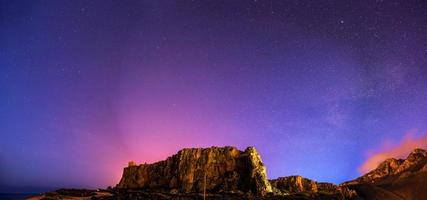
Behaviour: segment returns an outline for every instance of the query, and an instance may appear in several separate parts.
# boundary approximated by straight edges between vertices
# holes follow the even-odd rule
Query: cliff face
[[[174,193],[180,193],[203,192],[205,188],[207,192],[221,192],[234,191],[251,192],[257,195],[264,195],[272,191],[271,186],[267,178],[265,167],[259,155],[254,147],[248,147],[245,151],[241,151],[233,147],[214,147],[210,148],[192,148],[184,149],[163,161],[151,164],[130,165],[124,169],[122,178],[116,188],[139,188],[162,191],[168,191]]]

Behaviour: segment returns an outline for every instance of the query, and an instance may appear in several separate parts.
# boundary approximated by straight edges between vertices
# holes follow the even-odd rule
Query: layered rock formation
[[[148,189],[154,191],[167,191],[173,193],[201,193],[205,191],[209,193],[222,192],[250,192],[260,197],[273,191],[267,177],[265,167],[259,155],[254,147],[248,147],[245,151],[241,151],[233,147],[212,147],[210,148],[189,148],[181,150],[176,154],[163,161],[151,164],[130,165],[124,169],[122,178],[116,188],[121,189]]]

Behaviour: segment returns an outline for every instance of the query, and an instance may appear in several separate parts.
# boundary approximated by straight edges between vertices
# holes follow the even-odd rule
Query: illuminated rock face
[[[414,149],[408,156],[406,159],[400,159],[390,158],[386,160],[379,164],[379,166],[375,169],[353,181],[347,183],[375,183],[383,181],[385,179],[390,179],[390,177],[397,178],[403,178],[420,173],[426,172],[427,167],[427,151],[423,149]]]
[[[212,147],[210,148],[190,148],[181,150],[176,154],[162,161],[152,164],[130,165],[124,169],[122,178],[117,187],[126,189],[135,188],[140,188],[161,191],[178,192],[182,193],[203,192],[205,188],[207,192],[251,192],[256,195],[262,196],[273,191],[267,178],[266,169],[259,155],[254,147],[248,147],[245,151],[241,151],[233,147]]]
[[[270,181],[272,186],[278,193],[283,194],[293,194],[297,193],[314,194],[323,194],[329,195],[330,199],[336,199],[333,197],[341,197],[337,199],[353,199],[357,197],[356,191],[330,183],[321,182],[317,182],[310,179],[299,176],[289,176],[287,177],[281,177]],[[315,199],[317,198],[312,198]]]
[[[304,178],[300,176],[289,176],[287,177],[282,177],[271,181],[272,186],[282,191],[287,192],[293,193],[296,192],[303,192],[308,191],[313,192],[317,192],[317,186],[316,182],[306,178]]]

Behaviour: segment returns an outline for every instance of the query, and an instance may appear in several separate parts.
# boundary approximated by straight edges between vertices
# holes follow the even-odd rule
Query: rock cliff
[[[175,193],[202,193],[205,189],[207,193],[224,192],[250,192],[258,196],[262,196],[273,191],[267,178],[266,169],[259,155],[254,147],[248,147],[245,151],[241,151],[233,147],[212,147],[210,148],[189,148],[181,150],[176,154],[162,161],[151,164],[146,164],[136,165],[133,163],[124,169],[122,178],[116,188],[121,189],[148,189],[154,191],[159,191]]]

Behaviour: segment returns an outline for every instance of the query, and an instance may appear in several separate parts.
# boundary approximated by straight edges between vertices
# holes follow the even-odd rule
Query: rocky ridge
[[[349,199],[353,198],[357,196],[356,192],[345,187],[339,186],[331,183],[319,182],[314,181],[310,179],[299,176],[290,176],[286,177],[281,177],[270,181],[273,188],[276,194],[286,195],[298,193],[317,193],[332,194],[343,197],[345,199]]]
[[[423,149],[414,149],[407,157],[406,159],[399,159],[391,158],[387,159],[378,165],[379,166],[366,174],[352,181],[346,182],[345,185],[348,185],[362,183],[376,183],[392,178],[404,178],[418,173],[427,172],[427,151]]]
[[[262,162],[261,158],[254,147],[248,147],[245,151],[241,151],[234,147],[213,147],[209,148],[189,148],[181,150],[176,154],[163,161],[151,164],[130,165],[124,169],[122,178],[117,186],[118,189],[146,189],[164,192],[179,193],[200,193],[205,191],[209,193],[224,192],[250,192],[255,195],[262,196],[272,192],[271,186],[267,178],[265,166]]]

